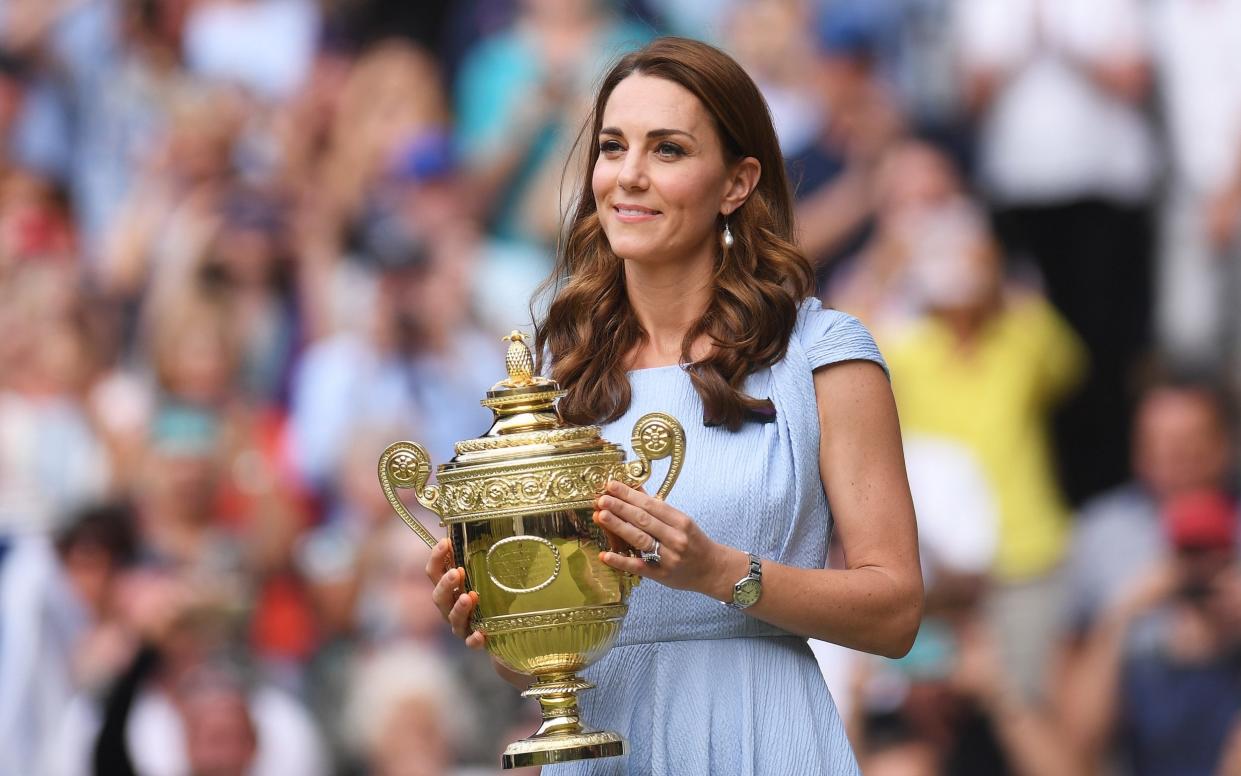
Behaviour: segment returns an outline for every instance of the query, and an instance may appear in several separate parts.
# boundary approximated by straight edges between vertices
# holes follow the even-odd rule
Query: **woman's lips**
[[[623,204],[618,205],[614,205],[612,209],[619,221],[626,223],[637,223],[649,221],[661,215],[660,211],[635,205]]]

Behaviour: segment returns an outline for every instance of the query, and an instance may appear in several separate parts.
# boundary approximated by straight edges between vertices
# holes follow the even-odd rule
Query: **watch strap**
[[[761,559],[754,552],[748,552],[749,562],[749,569],[747,575],[735,583],[733,587],[733,596],[732,600],[723,602],[726,606],[736,609],[741,609],[748,608],[748,605],[742,605],[736,602],[736,596],[744,584],[751,580],[758,581],[761,585],[762,572]]]

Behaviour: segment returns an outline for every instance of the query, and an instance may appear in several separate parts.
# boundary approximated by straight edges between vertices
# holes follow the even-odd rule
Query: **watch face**
[[[738,584],[734,591],[734,603],[738,606],[743,607],[747,607],[757,602],[761,593],[761,584],[760,580],[751,578],[745,580]]]

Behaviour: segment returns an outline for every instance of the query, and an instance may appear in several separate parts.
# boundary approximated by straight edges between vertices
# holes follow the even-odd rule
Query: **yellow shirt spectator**
[[[1002,581],[1017,581],[1047,572],[1061,560],[1066,541],[1068,509],[1057,483],[1049,435],[1049,419],[1056,403],[1081,377],[1085,367],[1085,350],[1067,324],[1042,297],[1028,296],[1011,300],[985,324],[972,341],[964,342],[940,319],[931,315],[883,343],[904,430],[958,440],[972,451],[994,488],[1000,519],[996,574]]]

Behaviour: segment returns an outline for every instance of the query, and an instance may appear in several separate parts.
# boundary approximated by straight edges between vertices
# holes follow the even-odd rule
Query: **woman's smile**
[[[662,215],[661,211],[637,205],[623,203],[614,205],[612,209],[616,214],[619,221],[632,224],[649,222]]]

